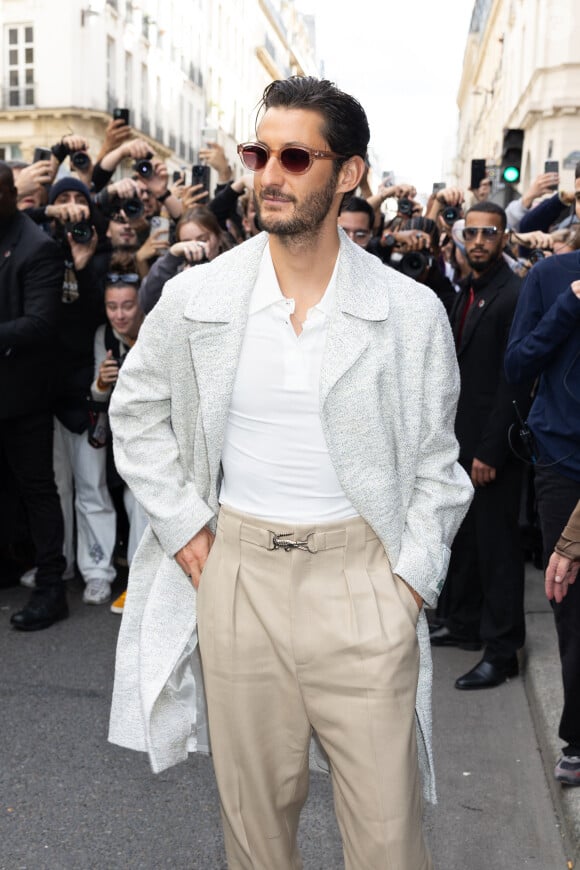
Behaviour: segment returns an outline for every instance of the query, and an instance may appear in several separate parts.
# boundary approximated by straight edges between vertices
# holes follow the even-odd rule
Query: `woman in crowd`
[[[170,279],[183,270],[199,263],[209,262],[226,250],[232,247],[232,243],[227,234],[222,231],[214,214],[207,207],[200,206],[187,210],[181,217],[176,228],[176,241],[165,254],[153,264],[147,276],[143,281],[139,293],[139,301],[142,311],[146,314],[151,311],[160,298],[164,284]]]

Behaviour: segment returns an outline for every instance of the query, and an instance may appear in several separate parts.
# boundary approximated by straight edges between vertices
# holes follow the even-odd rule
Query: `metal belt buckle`
[[[310,538],[314,533],[312,532],[308,534],[306,540],[298,541],[291,540],[287,537],[293,534],[292,532],[276,534],[270,530],[272,537],[272,549],[284,549],[287,553],[292,549],[298,549],[310,552],[315,554],[316,550],[310,547]]]

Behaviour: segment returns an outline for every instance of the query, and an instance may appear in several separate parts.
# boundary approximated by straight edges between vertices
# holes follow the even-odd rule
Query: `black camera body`
[[[83,220],[76,222],[69,222],[65,223],[65,231],[71,235],[74,243],[86,245],[91,242],[93,234],[93,225],[87,220]]]
[[[408,198],[402,198],[397,201],[397,207],[398,213],[408,217],[412,217],[414,205],[413,201]]]
[[[153,152],[148,152],[146,158],[136,160],[133,166],[134,171],[142,178],[147,180],[153,176],[154,172],[153,166],[151,160],[153,156]]]
[[[97,202],[104,216],[110,219],[121,211],[123,211],[129,220],[140,218],[144,212],[144,206],[142,201],[137,194],[129,198],[123,198],[115,194],[109,196],[105,190],[98,195]]]
[[[432,265],[433,259],[431,254],[423,251],[412,251],[402,255],[392,254],[389,264],[405,275],[417,281]]]
[[[445,223],[449,226],[451,226],[458,220],[462,217],[462,210],[460,207],[452,206],[447,206],[442,210],[441,215]]]
[[[528,257],[529,262],[533,264],[545,258],[545,252],[541,249],[533,249],[530,253]]]
[[[90,159],[88,154],[82,150],[70,153],[70,160],[73,166],[78,169],[82,171],[87,170],[90,164]]]

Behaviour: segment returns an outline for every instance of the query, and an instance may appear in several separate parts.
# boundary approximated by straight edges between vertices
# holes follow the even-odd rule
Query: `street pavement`
[[[9,615],[25,603],[28,592],[18,586],[0,590],[0,721],[3,738],[0,753],[0,870],[222,870],[225,866],[216,789],[210,759],[197,756],[155,777],[144,756],[106,743],[116,637],[120,619],[104,607],[83,606],[79,582],[70,583],[71,618],[45,631],[27,634],[9,630]],[[539,870],[570,870],[580,859],[580,789],[564,789],[552,780],[551,771],[559,751],[557,732],[561,695],[555,635],[551,613],[543,597],[541,573],[529,567],[526,588],[528,637],[523,659],[523,675],[491,691],[457,692],[453,680],[477,662],[479,654],[450,649],[434,649],[434,722],[439,804],[426,810],[426,829],[436,870],[501,870],[512,867]],[[311,793],[302,818],[300,838],[305,870],[340,870],[343,866],[339,836],[334,819],[329,776],[316,771],[311,774]]]

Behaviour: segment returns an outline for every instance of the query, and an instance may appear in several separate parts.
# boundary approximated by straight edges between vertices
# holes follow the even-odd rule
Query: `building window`
[[[11,25],[5,28],[6,56],[5,76],[8,107],[29,107],[34,105],[34,60],[33,27],[29,25]]]
[[[7,143],[9,144],[0,144],[0,160],[6,161],[11,160],[22,160],[22,155],[21,150],[18,144]]]
[[[133,55],[127,51],[125,54],[125,105],[130,108],[133,106]]]

